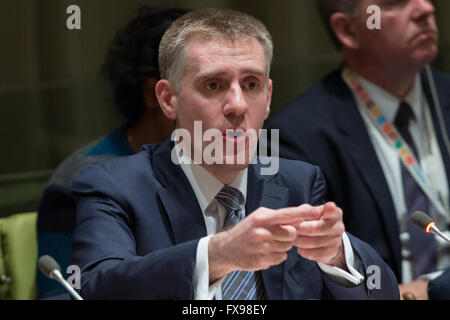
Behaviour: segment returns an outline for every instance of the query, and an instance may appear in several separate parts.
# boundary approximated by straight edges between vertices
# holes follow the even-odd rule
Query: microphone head
[[[434,224],[433,220],[430,216],[425,213],[420,211],[415,211],[417,212],[414,212],[411,218],[412,223],[417,227],[429,233],[430,226]]]
[[[39,268],[43,274],[45,274],[47,277],[52,278],[51,274],[56,268],[58,271],[62,271],[59,265],[51,256],[47,255],[44,255],[40,257],[38,262]]]

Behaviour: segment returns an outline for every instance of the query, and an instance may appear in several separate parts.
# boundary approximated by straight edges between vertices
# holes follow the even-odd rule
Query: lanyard
[[[440,215],[447,217],[447,212],[444,207],[433,192],[429,183],[422,171],[417,160],[412,152],[410,147],[397,130],[386,118],[381,110],[371,98],[360,82],[358,76],[351,70],[347,67],[343,72],[344,79],[357,95],[363,103],[369,115],[371,120],[384,137],[393,147],[396,151],[399,158],[404,165]]]

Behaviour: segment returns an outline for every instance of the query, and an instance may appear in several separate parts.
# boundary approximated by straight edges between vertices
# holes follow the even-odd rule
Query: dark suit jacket
[[[167,142],[161,145],[147,145],[136,155],[120,158],[89,166],[80,171],[73,184],[74,193],[78,199],[77,224],[73,235],[72,264],[80,265],[82,273],[81,294],[84,298],[174,299],[194,299],[194,289],[192,280],[196,259],[196,250],[199,239],[207,235],[203,216],[194,192],[180,166],[173,164],[170,157],[171,143]],[[287,261],[261,272],[267,298],[272,299],[365,298],[369,297],[387,299],[398,298],[397,282],[392,272],[368,245],[350,236],[355,251],[364,264],[364,271],[370,265],[378,265],[381,269],[381,290],[368,290],[364,283],[354,288],[347,289],[339,285],[321,273],[316,263],[305,259],[298,255],[294,249],[289,252]],[[246,206],[247,215],[262,206],[274,209],[306,203],[322,204],[326,186],[318,168],[298,161],[281,160],[279,174],[269,177],[260,175],[258,165],[250,165],[248,173],[248,194]]]
[[[399,229],[393,201],[382,169],[351,91],[341,77],[341,69],[330,74],[294,101],[267,123],[267,128],[280,129],[280,157],[303,160],[319,166],[322,170],[327,181],[328,191],[328,199],[336,202],[344,210],[344,221],[347,230],[357,237],[369,243],[381,256],[401,280],[401,246],[399,238]],[[450,77],[434,71],[437,89],[447,130],[450,132]],[[444,144],[427,78],[422,75],[423,88],[429,102],[440,147],[448,177],[450,177],[450,158]]]
[[[450,300],[450,268],[447,268],[441,276],[437,278],[432,281],[430,281],[428,291],[430,300]]]

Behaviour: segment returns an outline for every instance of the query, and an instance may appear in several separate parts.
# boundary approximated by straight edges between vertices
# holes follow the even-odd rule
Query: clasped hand
[[[230,229],[215,235],[211,238],[208,251],[210,268],[210,280],[216,280],[235,270],[262,270],[281,263],[287,259],[287,253],[291,248],[296,247],[297,251],[302,257],[318,262],[343,268],[346,265],[343,250],[342,235],[345,229],[342,219],[343,214],[341,209],[331,202],[324,205],[316,207],[307,204],[295,207],[274,210],[266,208],[259,208],[239,223]]]

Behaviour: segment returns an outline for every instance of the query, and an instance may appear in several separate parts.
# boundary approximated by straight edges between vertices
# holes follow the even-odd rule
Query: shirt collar
[[[207,171],[201,165],[192,163],[188,156],[180,152],[175,152],[178,162],[187,177],[199,203],[201,209],[203,213],[215,198],[217,194],[225,185]],[[247,181],[248,167],[247,169],[242,170],[229,185],[237,189],[242,193],[245,206],[247,191]],[[177,151],[181,150],[176,144]]]
[[[422,106],[422,86],[420,74],[417,74],[412,88],[405,98],[402,101],[388,92],[370,81],[359,75],[358,76],[362,85],[375,103],[380,109],[382,111],[388,122],[393,123],[397,114],[400,103],[403,101],[408,103],[411,107],[416,119],[421,119]]]
[[[416,76],[414,85],[412,89],[409,93],[405,98],[404,101],[408,103],[411,106],[416,119],[423,119],[422,114],[422,108],[424,108],[423,99],[422,81],[421,80],[420,74],[417,74]]]

